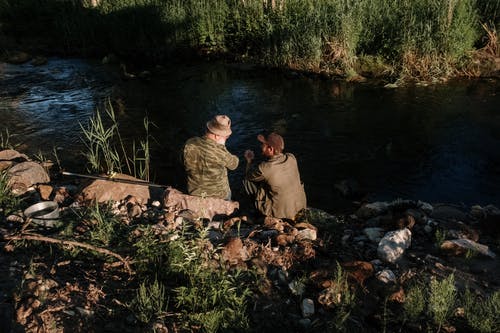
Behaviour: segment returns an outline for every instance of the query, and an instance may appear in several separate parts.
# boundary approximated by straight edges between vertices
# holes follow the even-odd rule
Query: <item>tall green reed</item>
[[[86,148],[83,154],[87,159],[89,166],[89,172],[105,173],[110,174],[127,172],[135,177],[149,181],[150,177],[150,140],[151,138],[149,130],[152,124],[146,116],[143,121],[143,125],[146,132],[145,138],[140,141],[140,147],[136,146],[135,141],[132,142],[132,151],[126,147],[126,144],[120,133],[119,124],[112,105],[111,101],[108,99],[104,107],[104,119],[100,108],[96,109],[95,113],[89,120],[87,126],[80,124],[83,136],[82,139]]]

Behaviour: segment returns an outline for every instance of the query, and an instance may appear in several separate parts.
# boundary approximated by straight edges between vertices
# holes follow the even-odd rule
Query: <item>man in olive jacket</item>
[[[262,162],[255,168],[251,168],[252,161],[255,157],[253,151],[249,150],[245,151],[244,157],[247,161],[246,176],[244,182],[245,190],[250,196],[254,198],[256,207],[263,215],[281,218],[294,219],[297,213],[302,209],[306,208],[306,197],[303,185],[301,181],[296,159],[294,155],[290,153],[283,153],[284,145],[284,140],[279,134],[271,133],[268,136],[260,135],[256,138],[262,143],[262,153],[267,159],[267,161]]]
[[[228,179],[227,170],[235,170],[239,163],[239,158],[228,151],[225,145],[226,141],[231,134],[231,121],[229,117],[225,115],[217,115],[207,123],[207,129],[204,137],[195,137],[191,138],[184,144],[183,155],[184,164],[187,175],[187,181],[188,193],[192,195],[206,197],[213,197],[227,200],[231,200],[231,192]]]

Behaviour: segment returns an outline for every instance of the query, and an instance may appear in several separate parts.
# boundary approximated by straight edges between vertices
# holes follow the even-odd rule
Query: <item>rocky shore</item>
[[[131,299],[139,285],[137,272],[141,264],[132,248],[148,234],[152,242],[168,243],[185,236],[186,230],[204,235],[204,251],[215,254],[206,263],[221,270],[251,272],[258,277],[248,287],[252,292],[243,310],[249,319],[248,331],[290,330],[294,332],[357,331],[443,331],[447,332],[498,331],[499,281],[500,209],[492,205],[466,207],[454,204],[437,204],[400,199],[389,202],[375,202],[364,204],[349,214],[335,215],[310,207],[293,221],[242,215],[245,209],[234,202],[212,202],[204,205],[202,199],[185,195],[170,188],[149,187],[130,177],[119,175],[113,179],[85,179],[58,176],[50,172],[50,165],[43,165],[14,150],[0,151],[0,170],[9,177],[9,188],[21,200],[18,208],[8,212],[3,205],[0,214],[1,249],[0,266],[6,277],[0,285],[1,322],[5,332],[121,331],[132,332],[154,330],[158,332],[199,331],[200,327],[180,328],[174,306],[164,314],[145,321],[132,310]],[[109,211],[118,221],[114,228],[122,230],[120,241],[99,244],[89,241],[89,234],[96,233],[98,220],[85,218],[79,212],[97,202],[110,202]],[[49,223],[24,215],[26,207],[44,201],[57,201],[59,216]],[[445,308],[446,317],[437,317],[438,291]],[[451,283],[451,295],[443,294],[447,281]],[[416,290],[421,293],[423,305],[419,306]],[[124,244],[124,240],[135,240],[132,246]],[[119,182],[125,178],[135,183]],[[476,320],[479,312],[484,320]],[[152,230],[152,237],[143,230]]]

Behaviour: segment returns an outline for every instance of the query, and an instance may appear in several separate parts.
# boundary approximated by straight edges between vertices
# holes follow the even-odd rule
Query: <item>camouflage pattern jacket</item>
[[[184,146],[183,155],[184,164],[187,175],[187,182],[188,194],[193,195],[207,197],[214,197],[223,199],[227,199],[231,193],[226,169],[235,170],[239,163],[239,158],[228,151],[225,146],[205,137],[193,137],[188,140]]]
[[[267,216],[282,218],[294,219],[297,213],[302,209],[306,208],[306,196],[303,185],[301,181],[296,159],[294,155],[290,153],[285,153],[274,156],[268,160],[260,163],[256,168],[248,170],[246,176],[247,180],[256,184],[258,188],[255,205],[260,212]]]

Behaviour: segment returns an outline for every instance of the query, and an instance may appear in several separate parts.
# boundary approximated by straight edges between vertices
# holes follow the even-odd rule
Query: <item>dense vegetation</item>
[[[15,39],[17,43],[42,43],[51,49],[74,54],[103,56],[110,53],[135,61],[156,63],[181,55],[215,55],[235,58],[240,61],[250,61],[274,67],[290,68],[345,75],[352,77],[359,73],[399,77],[429,79],[459,74],[479,75],[479,69],[473,66],[474,51],[486,47],[493,56],[498,56],[497,30],[499,26],[500,0],[269,0],[4,0],[0,0],[0,33]]]

